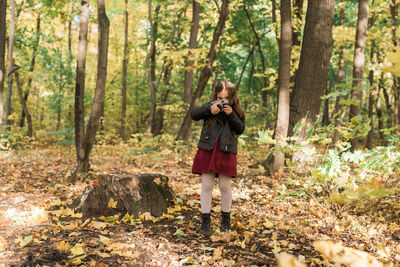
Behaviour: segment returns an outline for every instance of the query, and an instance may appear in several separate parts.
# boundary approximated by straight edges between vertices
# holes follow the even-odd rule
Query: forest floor
[[[400,208],[398,184],[400,176],[393,175],[389,178],[394,194],[368,198],[351,205],[331,204],[318,195],[307,193],[302,184],[287,181],[301,180],[301,174],[288,171],[274,176],[266,175],[264,169],[258,166],[251,152],[241,151],[238,167],[239,176],[233,181],[232,231],[224,234],[219,233],[220,218],[220,200],[217,185],[214,190],[212,218],[213,233],[209,239],[196,234],[200,224],[200,177],[191,173],[191,165],[195,150],[180,154],[170,149],[161,149],[139,153],[127,145],[103,145],[95,147],[91,157],[92,174],[86,181],[73,184],[65,182],[76,164],[74,148],[62,146],[24,149],[12,152],[0,152],[0,266],[160,266],[202,265],[221,266],[277,266],[277,255],[282,260],[281,266],[301,266],[302,262],[310,266],[327,266],[346,262],[342,256],[347,256],[347,262],[363,261],[370,264],[360,266],[397,266],[400,261],[400,223],[399,216]],[[177,205],[161,218],[149,218],[144,216],[132,223],[125,223],[124,215],[95,218],[86,218],[69,208],[72,202],[78,199],[86,186],[95,182],[97,173],[160,173],[169,177],[170,185],[176,194]],[[329,240],[333,242],[316,244],[317,240]]]

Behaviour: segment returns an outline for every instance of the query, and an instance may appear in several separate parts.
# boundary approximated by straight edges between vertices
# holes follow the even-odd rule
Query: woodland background
[[[106,1],[0,0],[0,159],[1,163],[0,240],[0,260],[7,264],[77,264],[94,265],[151,261],[155,264],[275,264],[299,266],[304,262],[309,265],[350,264],[358,261],[379,266],[400,261],[399,240],[399,131],[399,1],[361,0],[312,0],[254,1],[248,0],[150,1]],[[239,176],[234,185],[233,232],[226,236],[216,232],[209,241],[197,236],[199,180],[189,171],[202,124],[191,122],[188,115],[192,107],[208,101],[213,87],[219,80],[230,80],[235,84],[246,115],[246,132],[240,136]],[[129,214],[87,219],[69,208],[87,184],[95,184],[98,173],[139,173],[154,172],[167,174],[178,200],[175,207],[160,219],[149,217],[131,218]],[[218,222],[217,211],[212,222]],[[156,248],[162,252],[152,255]],[[128,234],[120,235],[121,228]]]

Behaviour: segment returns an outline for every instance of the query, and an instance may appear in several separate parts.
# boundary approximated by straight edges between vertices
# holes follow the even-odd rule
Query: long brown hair
[[[215,87],[212,94],[211,101],[213,101],[217,100],[217,94],[223,90],[223,89],[227,89],[228,90],[229,98],[229,104],[238,115],[239,115],[240,119],[245,120],[245,115],[240,103],[237,91],[232,83],[228,81],[220,81]]]

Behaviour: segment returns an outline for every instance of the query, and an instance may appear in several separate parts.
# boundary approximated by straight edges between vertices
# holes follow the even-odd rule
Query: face
[[[225,101],[229,103],[229,93],[227,89],[225,89],[221,90],[218,94],[217,92],[217,100],[220,101]]]

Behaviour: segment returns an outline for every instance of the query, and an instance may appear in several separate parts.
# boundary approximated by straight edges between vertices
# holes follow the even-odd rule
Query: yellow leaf
[[[99,235],[99,241],[107,246],[112,244],[114,241],[111,239],[105,236],[101,235]]]
[[[111,197],[108,202],[108,208],[115,208],[116,210],[118,202],[116,201]]]
[[[72,222],[72,223],[64,225],[62,225],[59,223],[57,224],[57,228],[58,227],[64,230],[69,231],[77,229],[80,229],[78,225],[78,222]]]
[[[176,205],[176,206],[169,208],[167,210],[168,213],[172,213],[176,212],[181,211],[181,207]]]
[[[33,237],[31,236],[26,236],[21,240],[19,241],[19,245],[22,247],[24,247],[32,243],[33,241]]]
[[[56,248],[61,251],[68,251],[70,246],[69,242],[65,241],[61,241],[61,242],[56,243]]]
[[[297,258],[287,253],[283,252],[275,255],[277,260],[278,266],[279,267],[306,267],[306,265],[305,264],[300,262]]]
[[[272,228],[273,227],[273,223],[267,219],[266,218],[264,223],[265,224],[263,224],[265,228]]]
[[[340,243],[336,243],[332,241],[314,241],[313,244],[316,250],[331,261],[335,263],[342,264],[349,266],[359,266],[380,267],[385,266],[373,256],[366,252],[351,248],[345,247]]]
[[[220,213],[221,211],[221,206],[215,206],[211,208],[213,209],[212,210],[217,213]]]
[[[98,252],[97,255],[103,258],[110,257],[111,257],[111,255],[107,253],[103,252]]]
[[[0,252],[3,251],[5,251],[8,247],[8,243],[5,238],[3,238],[0,234]]]
[[[142,221],[150,221],[154,219],[153,215],[152,217],[150,213],[151,212],[146,212],[144,213],[143,213],[139,215],[139,219]]]
[[[72,247],[70,251],[72,255],[77,256],[84,255],[85,253],[84,249],[80,246],[79,245],[77,246]]]
[[[255,218],[251,218],[253,219],[250,219],[248,226],[251,227],[256,226],[258,224],[258,220]]]
[[[277,240],[278,238],[277,234],[275,233],[274,233],[271,238],[271,240]]]
[[[108,225],[104,222],[93,221],[90,225],[89,223],[89,225],[96,229],[103,229]]]
[[[172,215],[163,213],[163,216],[162,214],[161,218],[172,219],[175,217]]]
[[[160,185],[161,183],[161,179],[159,178],[155,178],[154,181],[157,185]]]
[[[281,251],[282,250],[280,246],[274,246],[274,249],[273,247],[272,252],[277,253]]]
[[[220,260],[222,257],[222,252],[224,247],[222,246],[218,247],[218,248],[214,250],[213,255],[213,260]]]
[[[82,259],[80,258],[75,258],[77,259],[74,259],[70,262],[74,265],[81,265],[82,263]]]

